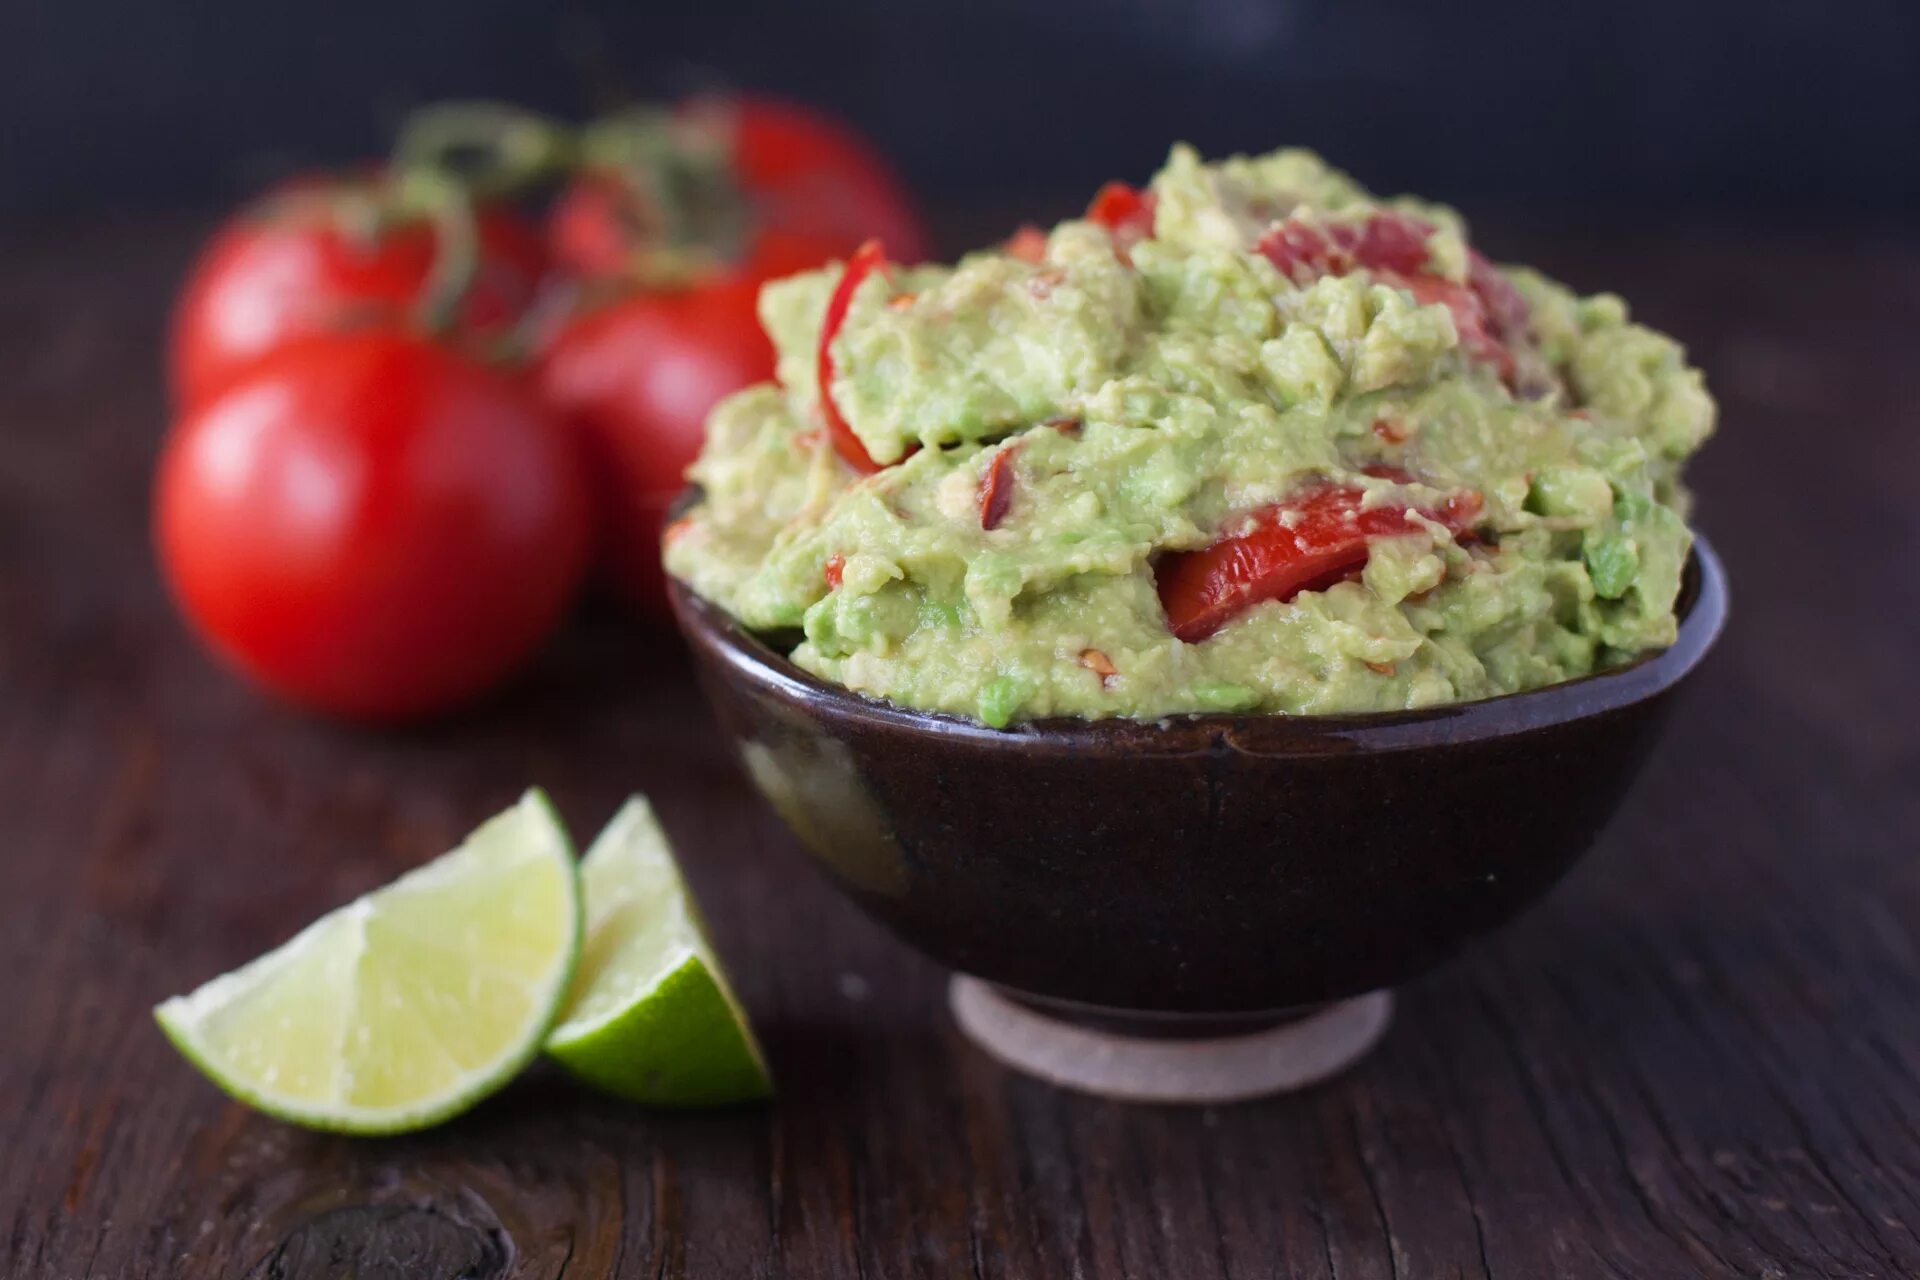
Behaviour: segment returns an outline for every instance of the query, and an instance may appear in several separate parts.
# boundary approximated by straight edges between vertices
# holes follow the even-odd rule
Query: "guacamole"
[[[1412,708],[1520,691],[1588,674],[1673,641],[1675,599],[1690,541],[1680,469],[1713,429],[1715,405],[1674,340],[1633,322],[1614,295],[1580,297],[1534,271],[1489,265],[1452,210],[1408,198],[1379,199],[1305,150],[1207,162],[1180,145],[1144,192],[1111,185],[1084,217],[942,266],[831,267],[767,285],[759,309],[779,355],[777,381],[740,391],[715,409],[692,477],[703,496],[666,536],[667,569],[816,675],[864,695],[999,725],[1045,716],[1157,718],[1191,712],[1319,714]]]

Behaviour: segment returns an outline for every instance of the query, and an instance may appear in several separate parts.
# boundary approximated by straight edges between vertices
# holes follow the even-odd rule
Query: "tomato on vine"
[[[727,276],[757,282],[821,266],[875,237],[887,243],[898,261],[913,263],[926,257],[930,244],[912,200],[882,156],[850,128],[816,111],[770,97],[734,96],[691,99],[671,109],[638,109],[611,116],[583,130],[574,175],[557,199],[547,227],[554,261],[580,277],[646,283]]]
[[[756,318],[756,295],[763,280],[824,264],[878,233],[916,258],[926,242],[908,198],[877,156],[844,128],[806,110],[755,98],[625,113],[577,130],[503,104],[448,103],[415,115],[384,166],[364,173],[306,177],[277,189],[221,227],[193,269],[172,319],[170,367],[180,413],[156,474],[154,537],[164,573],[185,615],[216,652],[259,684],[308,707],[366,720],[404,719],[448,709],[505,679],[559,621],[593,554],[632,598],[663,600],[658,527],[722,395],[773,375],[773,351]],[[544,233],[512,203],[554,181],[563,185]]]
[[[598,460],[600,558],[615,586],[636,603],[663,605],[658,535],[664,509],[699,449],[705,417],[717,401],[732,390],[773,377],[775,353],[759,327],[755,301],[762,282],[850,257],[869,239],[884,239],[899,262],[924,258],[928,241],[912,203],[880,157],[850,130],[814,112],[766,98],[691,101],[671,110],[636,110],[589,125],[578,139],[574,175],[560,194],[547,224],[555,262],[584,280],[591,300],[553,336],[542,358],[541,383],[551,401],[567,413]]]
[[[400,721],[450,709],[504,680],[546,637],[574,597],[589,549],[587,483],[568,433],[527,388],[427,338],[388,329],[310,334],[268,352],[178,421],[161,457],[155,488],[154,535],[162,570],[181,610],[216,653],[261,686],[309,708],[360,720]]]
[[[455,228],[449,221],[448,202],[465,198],[440,186],[376,177],[308,177],[283,185],[236,216],[215,233],[189,274],[171,323],[170,372],[176,403],[188,407],[217,391],[242,369],[281,344],[311,334],[404,321],[444,276],[454,255],[469,254],[461,296],[451,311],[449,341],[475,347],[502,340],[532,305],[549,264],[537,229],[514,209],[496,202],[454,214],[467,222]],[[449,244],[449,237],[472,236],[471,246]]]
[[[664,607],[664,572],[660,563],[660,532],[668,508],[685,484],[684,473],[701,448],[706,417],[714,404],[731,391],[772,376],[772,348],[754,317],[754,287],[740,283],[694,289],[632,292],[578,314],[564,326],[543,353],[537,381],[545,400],[571,423],[590,466],[598,557],[603,575],[632,603]]]

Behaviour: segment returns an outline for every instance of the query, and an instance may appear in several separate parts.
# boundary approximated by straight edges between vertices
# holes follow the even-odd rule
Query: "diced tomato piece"
[[[1254,245],[1254,252],[1266,257],[1285,276],[1299,284],[1323,275],[1344,275],[1353,269],[1354,263],[1321,228],[1311,223],[1291,217],[1274,223]]]
[[[1342,242],[1362,266],[1412,274],[1426,271],[1429,257],[1428,242],[1435,229],[1431,224],[1409,215],[1393,213],[1375,213],[1356,227],[1350,224],[1343,228]]]
[[[836,553],[829,556],[823,566],[823,578],[829,589],[838,589],[842,583],[845,564],[845,559],[843,555]]]
[[[1086,648],[1078,656],[1078,662],[1080,666],[1093,672],[1100,677],[1103,687],[1109,686],[1119,672],[1106,654],[1097,648]]]
[[[1525,299],[1507,278],[1487,259],[1476,250],[1469,249],[1468,284],[1480,298],[1493,322],[1494,332],[1503,338],[1510,338],[1524,332],[1530,320],[1530,308]]]
[[[868,240],[860,246],[848,260],[827,306],[818,343],[816,369],[822,413],[835,448],[847,463],[865,475],[881,471],[881,465],[875,462],[834,403],[831,387],[836,373],[830,345],[843,325],[854,293],[862,282],[876,271],[884,271],[886,264],[884,246],[877,240]]]
[[[1106,184],[1098,191],[1090,204],[1086,215],[1087,219],[1105,227],[1113,238],[1116,248],[1123,252],[1141,239],[1151,236],[1154,224],[1155,198],[1151,192],[1144,193],[1125,183],[1114,181]]]
[[[1482,297],[1469,287],[1430,275],[1403,276],[1396,272],[1380,271],[1375,274],[1382,282],[1407,290],[1421,304],[1443,303],[1450,311],[1461,346],[1469,357],[1492,365],[1503,379],[1510,379],[1514,370],[1513,356],[1503,341],[1495,336],[1494,327]]]
[[[1506,341],[1523,332],[1530,316],[1524,299],[1492,264],[1476,251],[1469,250],[1468,282],[1459,285],[1429,272],[1427,242],[1435,228],[1421,219],[1398,213],[1374,213],[1361,222],[1323,224],[1290,217],[1274,223],[1253,247],[1285,275],[1300,284],[1325,275],[1339,276],[1366,269],[1383,283],[1410,291],[1422,304],[1441,303],[1449,307],[1464,350],[1472,358],[1494,365],[1503,379],[1511,379],[1514,363]]]
[[[1392,504],[1363,509],[1364,490],[1352,486],[1321,485],[1292,500],[1253,514],[1250,529],[1227,536],[1202,550],[1165,555],[1156,566],[1156,586],[1173,635],[1187,643],[1199,643],[1247,608],[1267,600],[1287,601],[1303,591],[1324,589],[1365,567],[1373,540],[1416,532],[1415,513],[1458,534],[1467,530],[1478,517],[1483,503],[1479,493],[1463,490],[1437,508],[1414,508]]]
[[[1002,245],[1002,250],[1010,256],[1036,265],[1044,259],[1047,247],[1047,235],[1038,227],[1029,223],[1018,228]]]
[[[1018,445],[1008,445],[995,453],[980,483],[979,490],[979,508],[981,528],[990,531],[997,528],[1006,515],[1012,501],[1014,486],[1012,460]]]
[[[1358,269],[1408,274],[1425,273],[1428,266],[1427,242],[1435,230],[1431,224],[1404,214],[1376,213],[1359,222],[1324,222],[1292,216],[1274,223],[1255,244],[1254,251],[1267,257],[1281,272],[1298,281],[1325,275],[1344,275]]]
[[[1428,256],[1426,241],[1434,231],[1430,223],[1401,214],[1375,213],[1362,222],[1321,222],[1289,217],[1273,224],[1255,245],[1255,251],[1267,257],[1285,275],[1300,282],[1326,275],[1345,275],[1357,269],[1413,274],[1426,271]]]

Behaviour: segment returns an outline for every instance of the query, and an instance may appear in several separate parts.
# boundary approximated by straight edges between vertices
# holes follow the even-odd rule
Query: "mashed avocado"
[[[861,278],[822,363],[818,346],[839,266],[768,285],[760,314],[779,351],[778,381],[739,392],[715,409],[693,478],[705,496],[667,537],[667,568],[754,631],[797,639],[792,661],[831,682],[912,708],[966,714],[994,726],[1044,716],[1157,718],[1186,712],[1347,713],[1416,707],[1514,692],[1583,675],[1673,641],[1675,599],[1690,539],[1678,471],[1713,428],[1715,406],[1675,341],[1632,322],[1618,297],[1579,297],[1535,272],[1487,265],[1450,209],[1406,199],[1381,200],[1304,150],[1208,163],[1179,146],[1143,196],[1137,226],[1089,218],[947,266],[896,267]],[[830,367],[832,407],[879,471],[849,465],[825,425],[818,368]],[[1212,621],[1193,621],[1172,577],[1220,604]],[[1336,491],[1345,544],[1305,512]]]

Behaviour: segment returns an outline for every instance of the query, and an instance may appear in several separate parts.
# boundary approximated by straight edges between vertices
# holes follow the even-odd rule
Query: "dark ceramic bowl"
[[[1712,647],[1728,611],[1724,570],[1703,539],[1687,566],[1676,644],[1625,667],[1537,691],[1426,710],[1346,716],[1194,716],[1160,722],[1052,720],[1002,730],[868,700],[806,674],[676,581],[670,589],[676,617],[697,658],[702,684],[752,778],[815,857],[867,912],[933,959],[1044,1004],[1151,1014],[1244,1016],[1317,1004],[1409,980],[1539,898],[1593,842],[1647,756],[1677,687]]]

